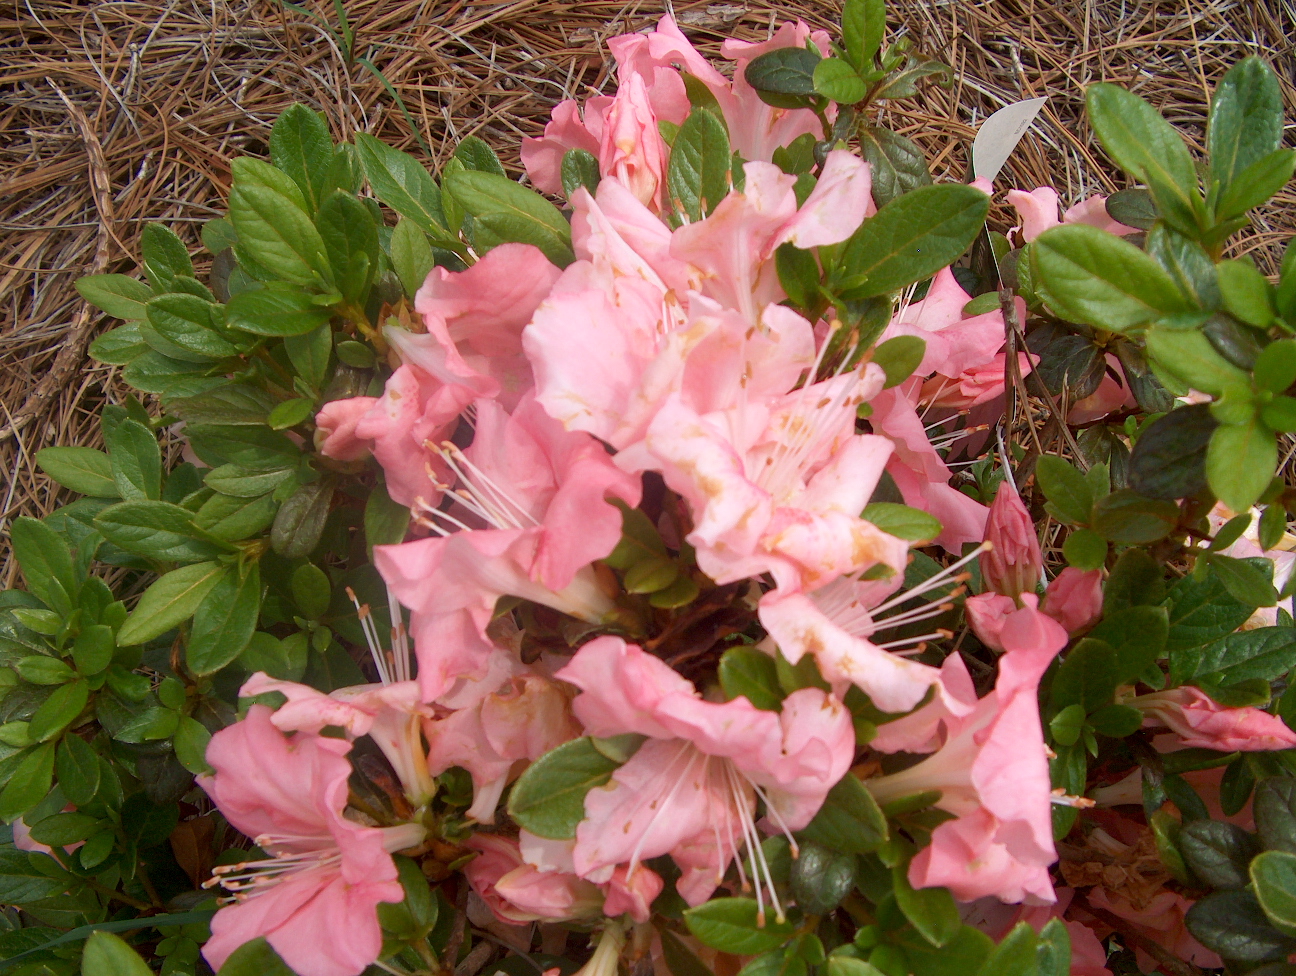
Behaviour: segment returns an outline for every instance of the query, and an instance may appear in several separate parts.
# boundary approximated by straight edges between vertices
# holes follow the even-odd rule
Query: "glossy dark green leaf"
[[[26,813],[42,800],[51,789],[55,762],[55,743],[47,742],[30,750],[13,771],[8,782],[0,793],[0,819],[9,822]],[[6,882],[0,879],[0,898],[4,897]],[[5,897],[6,904],[15,902]]]
[[[1168,273],[1185,296],[1200,307],[1213,310],[1220,307],[1220,295],[1215,263],[1201,244],[1164,223],[1157,223],[1146,236],[1145,249]]]
[[[1217,213],[1221,220],[1241,216],[1249,210],[1265,203],[1289,183],[1296,168],[1296,150],[1280,149],[1258,159],[1239,174],[1222,195],[1217,206]]]
[[[694,109],[684,123],[674,141],[667,170],[667,193],[673,206],[694,221],[708,215],[729,192],[732,161],[728,135],[724,125],[716,115],[704,109]]]
[[[727,649],[721,656],[717,671],[717,676],[727,699],[744,697],[758,708],[773,711],[780,710],[782,698],[778,681],[776,664],[773,657],[752,647],[741,646]]]
[[[856,856],[833,851],[812,842],[799,845],[799,854],[792,862],[790,874],[790,889],[798,907],[808,914],[825,915],[834,910],[854,887],[856,874]]]
[[[1063,520],[1072,524],[1086,524],[1090,521],[1093,505],[1093,493],[1083,475],[1072,464],[1055,455],[1043,455],[1036,462],[1036,478],[1049,503]]]
[[[1256,607],[1267,607],[1276,605],[1277,593],[1271,581],[1272,573],[1263,571],[1247,561],[1224,555],[1218,552],[1211,552],[1202,557],[1208,561],[1231,595],[1241,602]]]
[[[809,825],[800,832],[799,836],[841,853],[865,854],[876,850],[889,837],[886,819],[871,794],[855,776],[847,775],[829,791],[822,806]]]
[[[101,780],[101,771],[99,757],[88,743],[77,735],[66,735],[58,742],[56,753],[56,770],[59,785],[69,802],[79,805],[85,805],[91,802],[98,793]]]
[[[295,442],[282,433],[271,430],[265,426],[216,424],[189,424],[186,429],[192,449],[205,462],[213,465],[236,464],[248,469],[264,471],[295,467],[302,454]]]
[[[333,483],[326,478],[299,487],[280,507],[274,521],[271,533],[271,542],[275,552],[284,558],[294,559],[306,557],[314,550],[319,541],[327,519],[333,493]]]
[[[579,738],[559,746],[531,764],[513,786],[508,803],[508,814],[523,828],[539,836],[554,839],[570,839],[574,837],[577,824],[584,818],[584,798],[590,789],[604,785],[619,765],[599,752],[588,738]]]
[[[1261,848],[1255,836],[1230,823],[1201,818],[1185,825],[1180,834],[1178,845],[1188,866],[1200,880],[1215,889],[1236,889],[1245,887],[1249,882],[1248,865]]]
[[[1145,188],[1133,188],[1118,191],[1107,198],[1104,207],[1111,218],[1127,226],[1146,231],[1151,230],[1159,215],[1150,191]]]
[[[915,889],[910,886],[907,874],[907,865],[898,864],[893,868],[892,877],[896,901],[904,915],[926,941],[937,947],[947,945],[957,935],[962,923],[957,906],[948,889],[940,887]]]
[[[295,371],[311,390],[317,390],[323,385],[328,373],[328,367],[332,350],[332,334],[326,323],[309,332],[285,337],[284,348]]]
[[[564,192],[569,198],[582,186],[592,195],[596,192],[601,177],[597,159],[588,151],[580,149],[569,149],[563,155],[560,171]]]
[[[241,350],[222,333],[224,310],[221,306],[191,294],[170,293],[156,296],[148,302],[146,322],[140,325],[142,336],[161,353],[176,359],[201,363],[215,362],[237,356]]]
[[[282,960],[272,947],[262,937],[241,946],[230,955],[218,971],[218,976],[294,976],[293,971]]]
[[[1296,854],[1280,851],[1267,851],[1260,854],[1250,863],[1249,872],[1255,894],[1262,908],[1273,926],[1289,937],[1296,936]]]
[[[1106,374],[1107,366],[1103,349],[1096,344],[1090,336],[1078,334],[1062,323],[1047,323],[1031,332],[1026,341],[1028,351],[1040,358],[1032,373],[1044,383],[1049,392],[1056,396],[1065,395],[1071,402],[1088,397],[1097,390]]]
[[[909,378],[920,365],[926,352],[926,343],[923,339],[909,335],[900,335],[882,342],[873,351],[873,361],[883,369],[886,375],[885,388],[891,388]]]
[[[814,70],[820,60],[819,56],[803,48],[787,47],[766,52],[749,62],[744,70],[744,78],[756,91],[762,100],[777,107],[788,108],[799,108],[811,104],[815,95]]]
[[[400,279],[408,299],[412,299],[425,282],[435,263],[435,257],[426,235],[410,218],[401,218],[392,233],[390,245],[391,264]]]
[[[1222,261],[1217,267],[1219,286],[1224,307],[1236,318],[1256,328],[1266,328],[1273,322],[1276,312],[1273,287],[1248,258]]]
[[[1111,702],[1121,672],[1116,651],[1108,643],[1086,637],[1067,652],[1053,680],[1051,695],[1053,704],[1060,709],[1078,703],[1089,713]]]
[[[885,128],[874,126],[862,126],[859,131],[860,148],[871,169],[873,195],[878,206],[883,206],[900,196],[921,186],[930,185],[932,181],[924,153],[915,143]],[[871,5],[876,0],[857,0]]]
[[[1094,507],[1092,529],[1111,541],[1119,544],[1138,545],[1153,542],[1165,537],[1177,526],[1180,514],[1178,506],[1166,500],[1148,498],[1131,489],[1120,489],[1098,500]]]
[[[84,679],[78,679],[57,687],[36,710],[29,723],[28,736],[31,742],[45,742],[55,738],[81,714],[89,699],[89,685]]]
[[[1219,425],[1211,415],[1208,404],[1198,404],[1176,409],[1155,421],[1141,433],[1130,456],[1129,475],[1131,487],[1145,497],[1172,500],[1194,496],[1206,487],[1206,455],[1211,436]]]
[[[196,775],[209,774],[213,771],[205,759],[206,748],[211,738],[211,733],[200,723],[191,717],[183,715],[180,719],[173,737],[173,745],[177,759],[186,770]]]
[[[123,549],[150,559],[166,562],[193,562],[213,558],[227,550],[203,538],[200,530],[194,525],[192,513],[179,506],[160,501],[126,501],[107,507],[95,518],[95,526],[104,538]]]
[[[1037,956],[1038,976],[1068,976],[1071,972],[1071,941],[1066,925],[1061,918],[1054,917],[1040,931],[1036,948]]]
[[[1186,913],[1185,920],[1188,930],[1205,947],[1235,962],[1256,963],[1283,958],[1296,948],[1296,941],[1274,929],[1253,893],[1247,891],[1218,891],[1198,901]]]
[[[99,931],[90,935],[86,942],[82,955],[81,970],[82,976],[151,976],[152,970],[140,955],[116,934]]]
[[[1163,655],[1169,632],[1169,613],[1165,607],[1143,605],[1128,607],[1107,612],[1102,621],[1089,632],[1089,637],[1106,642],[1117,652],[1117,684],[1131,683]]]
[[[851,288],[847,296],[853,300],[886,294],[928,277],[950,264],[966,251],[983,225],[989,206],[989,198],[977,189],[957,184],[918,187],[891,201],[863,223],[844,246],[841,262],[843,273],[864,282]]]
[[[1231,388],[1244,388],[1249,382],[1249,376],[1219,353],[1202,331],[1172,329],[1156,326],[1148,330],[1145,339],[1150,359],[1173,377],[1193,388],[1217,396]]]
[[[1037,972],[1037,936],[1033,928],[1026,922],[1019,922],[992,951],[978,972],[977,976],[1034,976]]]
[[[1257,829],[1262,846],[1268,850],[1279,850],[1296,854],[1296,780],[1284,776],[1265,778],[1256,785],[1253,801],[1253,810]]]
[[[941,62],[919,57],[909,56],[903,66],[890,74],[875,96],[876,100],[906,98],[918,94],[918,84],[926,79],[932,79],[938,84],[948,87],[953,82],[954,72],[949,66]]]

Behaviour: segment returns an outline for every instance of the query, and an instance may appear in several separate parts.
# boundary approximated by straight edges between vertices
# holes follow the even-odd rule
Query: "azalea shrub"
[[[1293,176],[1277,76],[1256,56],[1238,61],[1214,91],[1202,157],[1149,104],[1117,85],[1088,88],[1089,123],[1131,187],[1061,209],[1056,190],[994,183],[1038,102],[1010,106],[977,134],[971,183],[934,182],[917,145],[878,124],[878,107],[952,75],[887,32],[880,0],[847,0],[838,38],[788,22],[763,43],[725,42],[725,72],[701,56],[672,20],[607,42],[618,69],[615,94],[562,102],[521,152],[530,187],[512,180],[484,141],[466,138],[439,172],[365,134],[336,146],[321,115],[296,105],[274,123],[267,158],[234,159],[228,213],[203,227],[212,272],[200,282],[184,242],[159,223],[143,232],[142,274],[83,277],[80,294],[120,323],[90,348],[140,394],[102,410],[103,451],[69,444],[35,455],[48,477],[82,498],[10,528],[25,587],[0,593],[0,953],[9,974],[416,974],[588,976],[1086,976],[1212,970],[1280,976],[1296,946],[1296,657],[1293,490],[1283,479],[1296,414],[1296,250],[1287,250],[1277,282],[1235,252],[1233,236]]]

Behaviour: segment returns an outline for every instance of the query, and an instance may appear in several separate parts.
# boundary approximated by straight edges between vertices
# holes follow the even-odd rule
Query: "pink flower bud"
[[[1066,567],[1047,587],[1041,610],[1056,620],[1072,635],[1093,625],[1102,615],[1103,596],[1100,570],[1082,571],[1073,567]]]
[[[986,588],[1017,600],[1022,593],[1033,593],[1042,571],[1042,558],[1033,522],[1013,485],[1006,480],[1001,485],[990,508],[984,539],[992,544],[993,549],[980,555],[980,564]]]

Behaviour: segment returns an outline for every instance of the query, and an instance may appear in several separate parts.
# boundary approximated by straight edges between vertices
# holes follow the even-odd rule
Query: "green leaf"
[[[77,718],[85,707],[89,698],[89,687],[85,679],[79,679],[57,687],[34,713],[28,728],[29,739],[33,742],[45,742],[53,738]]]
[[[1256,361],[1254,369],[1254,380],[1261,389],[1276,393],[1281,393],[1289,388],[1296,380],[1296,339],[1282,339],[1268,344],[1262,351]]]
[[[253,470],[273,470],[296,466],[302,456],[299,447],[284,434],[271,430],[265,426],[190,423],[186,429],[192,449],[205,462],[211,464],[233,463]]]
[[[1249,210],[1266,202],[1290,182],[1296,165],[1296,150],[1278,149],[1254,162],[1242,172],[1221,197],[1217,206],[1217,217],[1222,220],[1241,216]]]
[[[140,246],[143,266],[156,294],[170,287],[176,276],[193,277],[194,271],[186,246],[176,235],[161,223],[147,223],[142,231]]]
[[[1198,212],[1201,199],[1193,160],[1181,136],[1146,100],[1116,85],[1101,83],[1090,86],[1086,93],[1086,106],[1095,134],[1113,160],[1137,181],[1149,186],[1162,215],[1177,214],[1180,223]]]
[[[674,976],[712,976],[712,971],[676,936],[668,929],[662,927],[658,932],[662,948],[662,954],[668,970]]]
[[[120,274],[85,275],[75,281],[75,287],[84,299],[114,317],[126,320],[137,320],[145,317],[145,304],[153,294],[148,286],[137,279]]]
[[[1132,683],[1163,655],[1169,632],[1169,613],[1165,607],[1142,605],[1109,610],[1102,621],[1090,631],[1088,636],[1105,642],[1115,649],[1118,663],[1117,684]]]
[[[442,243],[453,240],[446,229],[445,215],[442,208],[441,193],[433,179],[419,162],[411,156],[388,146],[372,136],[359,132],[354,139],[367,178],[377,198],[401,215],[408,218],[437,241]]]
[[[677,134],[670,156],[667,172],[667,192],[672,205],[695,221],[709,215],[729,191],[732,161],[729,139],[724,125],[716,115],[706,109],[694,109]]]
[[[271,533],[272,546],[277,554],[289,559],[303,558],[310,555],[318,543],[327,519],[333,492],[333,483],[328,479],[323,479],[299,487],[280,507],[274,521]]]
[[[804,48],[788,47],[768,51],[749,62],[744,69],[744,79],[767,104],[782,108],[801,108],[812,104],[815,95],[814,70],[821,58]]]
[[[68,812],[55,814],[41,819],[32,827],[31,834],[34,839],[52,847],[64,847],[84,840],[99,830],[104,823],[98,818],[79,813]]]
[[[1115,649],[1105,642],[1086,637],[1076,644],[1066,655],[1057,671],[1052,685],[1051,700],[1054,707],[1063,708],[1073,704],[1080,704],[1088,714],[1111,702],[1117,685],[1120,668]]]
[[[816,64],[812,76],[815,91],[826,98],[845,105],[852,105],[864,99],[867,92],[867,85],[854,68],[846,61],[832,56],[821,60]]]
[[[494,150],[483,140],[479,137],[470,135],[464,138],[455,149],[454,157],[462,161],[468,170],[492,173],[501,176],[505,176],[505,170]]]
[[[101,779],[101,766],[98,755],[85,740],[76,735],[66,735],[58,742],[56,753],[56,768],[58,783],[69,802],[82,806],[90,803],[98,795]]]
[[[1223,555],[1217,552],[1210,552],[1203,557],[1209,562],[1231,595],[1243,603],[1258,607],[1276,606],[1277,601],[1277,592],[1270,581],[1270,577],[1246,561]]]
[[[867,219],[845,244],[842,256],[842,270],[853,279],[864,278],[863,284],[852,287],[846,296],[853,300],[886,294],[928,277],[950,264],[965,252],[983,225],[988,211],[989,198],[976,188],[956,184],[918,187],[886,204],[871,218]]]
[[[390,245],[392,267],[400,279],[407,297],[412,299],[424,283],[435,264],[434,256],[426,235],[410,218],[402,218],[393,230]]]
[[[791,892],[799,908],[808,914],[825,915],[834,910],[854,887],[856,878],[856,859],[854,855],[839,853],[813,843],[801,844],[798,856],[792,862],[789,878]]]
[[[976,976],[1037,976],[1037,935],[1029,923],[1023,921],[1018,923],[1003,939],[990,954]]]
[[[861,126],[858,134],[861,150],[871,169],[872,193],[878,206],[884,206],[907,192],[932,183],[925,155],[915,143],[885,128],[874,126]],[[878,0],[849,0],[848,5],[862,2],[882,8]]]
[[[314,412],[314,400],[307,398],[297,398],[277,404],[270,413],[267,419],[267,425],[274,430],[284,430],[300,425],[310,418]]]
[[[1243,889],[1248,883],[1248,866],[1254,856],[1260,852],[1260,845],[1254,835],[1230,823],[1206,819],[1199,819],[1184,825],[1179,837],[1178,844],[1187,865],[1198,878],[1215,889]]]
[[[60,485],[85,495],[109,498],[118,497],[118,490],[112,475],[112,466],[108,457],[103,451],[82,447],[47,447],[37,452],[36,461],[43,471]]]
[[[1239,602],[1227,591],[1212,569],[1205,579],[1197,582],[1191,575],[1178,581],[1171,589],[1165,601],[1170,610],[1169,620],[1170,628],[1166,648],[1171,654],[1173,663],[1175,652],[1204,645],[1231,633],[1251,615],[1253,608]]]
[[[305,563],[294,571],[291,578],[291,588],[294,602],[305,618],[311,620],[318,619],[326,613],[330,604],[332,595],[332,587],[327,574],[313,564]]]
[[[941,947],[932,946],[914,932],[901,931],[890,936],[901,946],[914,976],[968,976],[976,973],[994,949],[994,944],[986,934],[971,926],[964,925],[952,941]]]
[[[1186,673],[1176,676],[1186,680],[1219,672],[1222,684],[1232,684],[1246,680],[1276,680],[1296,665],[1296,631],[1289,627],[1275,626],[1231,633],[1204,647],[1193,657],[1194,667],[1186,669]],[[1248,567],[1258,573],[1254,564]]]
[[[1289,936],[1296,936],[1296,854],[1280,851],[1268,851],[1258,855],[1250,864],[1249,871],[1256,897],[1271,923],[1281,932]]]
[[[1219,891],[1197,901],[1184,916],[1188,930],[1203,946],[1237,963],[1257,963],[1285,958],[1296,946],[1296,942],[1273,928],[1255,896],[1250,891]]]
[[[721,656],[717,671],[718,679],[728,701],[742,696],[758,708],[771,711],[780,711],[783,696],[780,691],[775,660],[769,655],[752,647],[741,646],[728,649]]]
[[[320,390],[328,374],[328,367],[332,349],[332,333],[325,323],[307,333],[287,336],[284,340],[284,348],[294,369],[311,390]]]
[[[1137,187],[1118,191],[1107,198],[1105,208],[1111,218],[1127,226],[1146,231],[1151,231],[1159,215],[1155,202],[1150,191],[1145,188]]]
[[[60,658],[38,654],[23,657],[14,664],[14,668],[20,678],[27,683],[41,686],[58,685],[73,680],[76,676],[75,672]]]
[[[378,227],[370,210],[354,195],[342,190],[336,190],[323,200],[315,220],[337,288],[345,298],[354,303],[361,303],[367,297],[370,285],[378,271],[380,256]]]
[[[940,947],[949,943],[958,933],[962,925],[957,905],[948,889],[941,887],[915,889],[909,884],[907,864],[901,863],[892,868],[892,878],[897,905],[923,938],[934,946]]]
[[[1123,739],[1131,735],[1141,727],[1144,714],[1138,709],[1126,705],[1112,704],[1099,709],[1089,717],[1089,724],[1096,733],[1113,738]]]
[[[1089,571],[1099,569],[1105,565],[1108,553],[1108,543],[1104,537],[1089,529],[1081,528],[1070,532],[1064,542],[1063,553],[1069,565],[1082,571]]]
[[[37,865],[57,867],[53,859],[43,854],[31,854],[11,848],[0,850],[0,902],[7,905],[22,905],[42,900],[62,891],[67,887],[67,875],[59,871],[53,874],[41,870]]]
[[[1197,306],[1216,311],[1220,306],[1218,278],[1214,261],[1200,243],[1163,222],[1155,225],[1145,238],[1145,249],[1170,275],[1184,296]]]
[[[207,594],[227,571],[225,567],[215,561],[194,564],[171,571],[158,579],[146,590],[136,607],[118,632],[117,641],[120,646],[130,646],[143,643],[161,635],[190,617]]]
[[[1211,415],[1209,404],[1196,404],[1174,410],[1150,424],[1140,435],[1130,455],[1128,474],[1130,486],[1140,494],[1150,498],[1172,500],[1196,496],[1206,487],[1206,458],[1209,441],[1219,424]]]
[[[206,748],[211,738],[211,734],[199,721],[187,716],[182,716],[174,734],[173,744],[177,759],[185,769],[196,775],[209,774],[214,771],[205,759]]]
[[[1268,850],[1280,850],[1296,855],[1296,780],[1284,776],[1264,778],[1256,785],[1253,802],[1253,810],[1258,834],[1263,847]]]
[[[896,336],[881,343],[874,349],[872,361],[881,367],[887,376],[884,388],[892,388],[910,377],[920,366],[926,351],[926,341],[913,335]]]
[[[1221,425],[1212,436],[1207,454],[1206,471],[1211,490],[1224,504],[1235,511],[1246,511],[1259,500],[1273,478],[1278,459],[1275,433],[1255,420],[1245,425]]]
[[[790,922],[782,923],[763,917],[763,912],[758,912],[756,901],[748,898],[716,898],[684,912],[684,919],[691,933],[704,944],[722,951],[740,955],[754,955],[780,946],[794,934],[795,928]]]
[[[873,67],[875,57],[881,46],[886,29],[885,0],[845,0],[842,11],[841,28],[843,43],[850,61],[858,71],[868,73]]]
[[[314,331],[328,322],[332,314],[329,309],[320,307],[314,303],[309,295],[294,285],[284,282],[272,282],[264,287],[242,292],[232,297],[227,307],[227,322],[230,327],[257,335],[272,336],[301,336]]]
[[[196,362],[211,362],[238,356],[240,349],[220,334],[218,324],[223,324],[224,308],[193,295],[172,293],[155,296],[147,305],[147,324],[140,327],[147,342],[150,338],[149,328],[165,342],[165,347],[156,350],[173,358]]]
[[[250,673],[262,671],[279,680],[300,681],[306,670],[309,649],[305,634],[300,633],[292,635],[282,641],[267,633],[256,632],[239,658],[240,666]]]
[[[160,501],[128,501],[109,506],[96,516],[94,524],[104,538],[123,549],[150,559],[167,562],[191,562],[214,558],[227,550],[205,539],[194,524],[192,513],[179,506]]]
[[[550,751],[531,764],[513,786],[508,803],[508,813],[521,827],[541,837],[559,840],[574,838],[577,825],[584,817],[584,799],[589,790],[605,785],[619,764],[609,759],[597,750],[587,736],[566,743]]]
[[[10,542],[14,555],[22,569],[29,590],[49,608],[65,616],[71,613],[75,596],[79,588],[70,550],[63,538],[45,523],[24,516],[16,519],[10,527]]]
[[[580,188],[584,187],[592,196],[596,191],[601,178],[597,159],[588,151],[581,149],[569,149],[563,154],[560,170],[561,179],[565,195],[569,198]]]
[[[1274,290],[1267,280],[1248,259],[1237,259],[1220,262],[1216,267],[1221,295],[1225,308],[1234,316],[1244,322],[1257,328],[1267,328],[1275,317]]]
[[[1206,336],[1201,331],[1187,331],[1154,326],[1147,331],[1145,339],[1149,356],[1157,365],[1188,386],[1217,397],[1230,388],[1243,388],[1249,384],[1249,376],[1219,354]]]
[[[948,65],[938,61],[909,56],[902,68],[893,72],[886,78],[884,86],[874,96],[876,100],[906,98],[918,94],[918,82],[928,78],[934,78],[936,83],[947,87],[953,82],[954,72]]]
[[[408,508],[393,501],[390,497],[384,483],[378,483],[373,489],[366,500],[364,514],[364,525],[366,545],[371,550],[374,545],[385,545],[403,542],[408,529],[410,513]]]
[[[885,502],[876,502],[868,505],[860,516],[882,531],[914,544],[926,543],[936,538],[942,531],[942,525],[938,519],[924,511],[901,504]]]
[[[114,365],[127,365],[150,350],[140,334],[139,323],[133,321],[100,335],[93,340],[89,348],[89,354],[97,361]]]
[[[1088,225],[1070,224],[1047,230],[1031,244],[1030,253],[1035,280],[1047,291],[1048,303],[1068,320],[1093,326],[1120,333],[1165,315],[1186,312],[1192,309],[1170,276],[1155,259],[1123,239]]]
[[[1066,925],[1060,918],[1055,917],[1048,922],[1040,932],[1036,948],[1037,954],[1038,976],[1068,976],[1071,971],[1071,941]]]
[[[334,156],[334,148],[327,124],[322,115],[300,104],[294,104],[279,115],[272,128],[269,141],[270,156],[274,165],[289,175],[298,186],[306,202],[308,212],[314,212],[321,204]]]
[[[55,760],[55,743],[47,742],[32,749],[14,770],[0,796],[0,820],[10,822],[28,812],[48,794],[52,785]],[[15,903],[16,899],[4,898],[8,880],[3,878],[0,882],[0,897],[8,904]],[[4,858],[0,858],[1,866]]]
[[[1072,524],[1086,525],[1092,517],[1093,495],[1083,475],[1070,463],[1054,455],[1043,455],[1036,462],[1036,478],[1049,503],[1062,520]]]
[[[131,361],[122,372],[122,379],[137,390],[169,396],[179,396],[190,395],[223,384],[226,380],[206,377],[210,366],[171,359],[149,349]]]
[[[82,955],[81,970],[82,976],[152,976],[152,971],[139,954],[118,936],[107,932],[99,931],[90,935],[86,942]]]
[[[829,791],[822,806],[809,825],[800,832],[799,836],[841,853],[865,854],[874,851],[887,840],[888,831],[886,819],[873,797],[856,776],[847,775]]]
[[[258,566],[254,563],[241,580],[236,572],[226,572],[208,592],[195,609],[193,624],[186,649],[186,663],[192,673],[199,676],[215,673],[237,658],[248,644],[256,627],[261,603],[261,580]]]
[[[147,708],[127,721],[125,725],[116,731],[113,737],[118,741],[137,744],[170,738],[177,729],[180,716],[177,712],[169,708],[155,706]]]
[[[1063,746],[1073,746],[1079,739],[1084,728],[1086,715],[1084,707],[1078,703],[1073,703],[1059,710],[1049,724],[1049,728],[1055,742]]]
[[[1177,526],[1180,514],[1178,506],[1169,501],[1145,498],[1131,489],[1121,489],[1098,500],[1095,504],[1092,525],[1095,532],[1118,544],[1139,545],[1154,542],[1165,537]]]
[[[571,251],[570,226],[557,209],[536,192],[495,174],[464,170],[446,175],[446,188],[474,219],[473,234],[479,249],[484,251],[504,242],[528,243],[537,247],[556,265],[564,267],[575,259]]]
[[[405,857],[398,856],[394,859],[405,895],[404,900],[397,904],[379,904],[378,909],[379,921],[385,931],[391,933],[404,942],[412,942],[426,937],[435,927],[439,914],[439,902],[432,894],[430,887],[417,862]]]
[[[1264,61],[1254,55],[1242,59],[1232,66],[1217,86],[1211,101],[1208,119],[1207,140],[1211,180],[1219,183],[1221,192],[1227,193],[1249,167],[1277,150],[1281,143],[1284,118],[1282,95],[1277,77]],[[1221,217],[1231,216],[1232,212],[1222,212]]]
[[[279,507],[273,495],[268,495],[253,499],[246,499],[221,495],[214,495],[203,503],[194,517],[195,525],[212,537],[227,543],[234,543],[260,534],[273,523]]]
[[[120,497],[128,500],[161,499],[161,453],[155,435],[149,428],[133,419],[126,419],[105,433],[113,475]]]
[[[248,158],[238,158],[232,164],[234,181],[229,200],[229,215],[240,240],[235,252],[249,255],[255,263],[283,280],[300,285],[326,287],[333,281],[324,244],[306,209],[300,192],[289,177],[265,163]]]

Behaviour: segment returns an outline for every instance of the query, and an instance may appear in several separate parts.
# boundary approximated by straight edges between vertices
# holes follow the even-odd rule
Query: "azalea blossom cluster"
[[[766,44],[725,43],[732,79],[708,64],[667,16],[654,31],[611,39],[620,82],[615,95],[560,103],[542,137],[525,141],[521,156],[537,189],[563,196],[563,155],[578,148],[598,160],[599,183],[569,193],[574,261],[561,269],[531,244],[503,243],[461,271],[434,268],[416,297],[412,320],[383,331],[392,371],[380,396],[332,400],[316,417],[318,449],[340,464],[377,461],[389,496],[415,516],[409,539],[373,550],[389,594],[390,637],[362,605],[377,682],[327,693],[257,673],[242,687],[247,716],[213,737],[202,785],[230,822],[267,856],[219,867],[213,881],[228,897],[203,952],[216,968],[242,943],[262,935],[301,976],[355,976],[382,952],[378,905],[402,901],[394,853],[419,859],[452,845],[489,924],[606,923],[596,965],[615,966],[626,925],[647,923],[668,883],[692,907],[723,893],[753,892],[763,917],[784,918],[788,908],[761,845],[766,836],[786,836],[791,850],[840,780],[857,775],[879,804],[933,792],[943,817],[907,867],[912,887],[943,886],[997,934],[1006,903],[1039,925],[1066,909],[1073,889],[1054,887],[1053,805],[1093,803],[1054,791],[1039,711],[1040,680],[1071,638],[1102,616],[1102,571],[1067,569],[1048,581],[1034,524],[1009,477],[988,507],[957,486],[950,456],[1002,415],[1005,384],[1035,367],[1029,353],[1006,354],[1005,308],[973,312],[952,268],[939,271],[920,300],[901,294],[878,341],[913,335],[926,345],[912,376],[893,383],[832,309],[813,322],[788,305],[774,256],[783,244],[811,252],[845,243],[876,212],[868,162],[828,141],[809,190],[772,159],[801,135],[827,140],[820,112],[766,105],[743,77],[750,60],[773,49],[830,45],[802,23],[784,25]],[[619,758],[605,785],[590,788],[572,838],[520,830],[500,809],[505,792],[529,764],[584,736]],[[1193,688],[1136,695],[1121,698],[1181,747],[1255,751],[1296,746],[1282,721],[1254,708],[1224,708]],[[670,196],[668,126],[681,126],[692,111],[686,79],[709,90],[738,158],[728,191],[700,220],[683,218]],[[792,667],[813,661],[818,680],[771,704],[724,694],[715,672],[721,652],[740,643]],[[636,508],[658,534],[686,597],[657,607],[609,563]],[[946,566],[906,584],[912,544],[864,517],[881,484],[940,523],[931,539]],[[974,681],[963,654],[917,658],[950,631],[913,626],[949,616],[960,602],[974,635],[997,654],[995,679]],[[472,798],[452,837],[438,808],[439,778],[456,766],[472,776]],[[1058,220],[1056,193],[1010,193],[1027,241]],[[383,806],[360,802],[347,785],[376,747],[392,773]],[[1111,374],[1074,415],[1097,418],[1124,405],[1131,394],[1113,357]],[[1101,920],[1068,917],[1074,955],[1102,973]],[[727,615],[706,639],[677,640],[694,608]],[[1095,197],[1062,217],[1124,234]],[[863,734],[848,703],[861,695],[887,719]],[[1152,909],[1110,899],[1104,911],[1142,922]],[[882,775],[879,758],[904,753],[912,763]],[[981,592],[961,600],[976,559]]]

